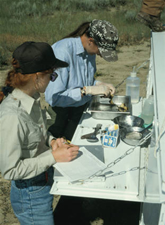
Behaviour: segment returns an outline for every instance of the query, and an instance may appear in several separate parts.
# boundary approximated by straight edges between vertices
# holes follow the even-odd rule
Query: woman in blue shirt
[[[116,47],[118,40],[118,33],[116,28],[109,22],[100,20],[94,20],[91,22],[86,22],[82,24],[74,31],[66,37],[51,46],[56,56],[70,65],[66,68],[61,68],[56,71],[59,75],[55,83],[50,83],[47,88],[45,94],[46,101],[48,102],[56,114],[56,119],[54,124],[49,127],[49,131],[57,137],[65,136],[67,139],[71,140],[75,130],[83,112],[92,98],[92,95],[103,95],[107,97],[115,92],[115,89],[112,84],[106,84],[95,80],[94,75],[96,72],[96,55],[103,57],[107,61],[117,61]]]

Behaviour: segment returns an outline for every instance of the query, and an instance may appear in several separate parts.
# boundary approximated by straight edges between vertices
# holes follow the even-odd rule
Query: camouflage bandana
[[[89,34],[95,41],[96,45],[97,45],[101,55],[105,60],[109,62],[112,61],[117,61],[118,59],[118,58],[116,50],[116,46],[118,42],[118,32],[116,28],[110,23],[108,21],[102,20],[97,20],[95,19],[90,23],[89,28]]]

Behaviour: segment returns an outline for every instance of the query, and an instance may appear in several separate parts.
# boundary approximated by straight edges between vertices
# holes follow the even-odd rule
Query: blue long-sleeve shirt
[[[45,98],[48,103],[52,106],[65,107],[77,107],[83,105],[91,100],[91,96],[89,95],[81,97],[81,93],[80,88],[87,86],[91,86],[95,85],[94,75],[96,71],[96,55],[90,55],[85,51],[81,41],[80,37],[75,38],[67,38],[59,41],[52,45],[54,53],[57,58],[66,62],[70,65],[65,68],[61,68],[56,70],[58,77],[54,82],[50,82],[46,90],[45,94]]]

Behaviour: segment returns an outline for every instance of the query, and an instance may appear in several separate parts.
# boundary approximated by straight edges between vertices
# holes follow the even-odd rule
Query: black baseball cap
[[[29,41],[31,42],[25,42],[16,48],[16,49],[13,53],[13,58],[17,60],[18,60],[20,67],[21,73],[24,74],[28,74],[45,71],[51,69],[65,67],[69,66],[67,65],[69,64],[56,58],[52,48],[48,43],[42,42],[35,42]]]

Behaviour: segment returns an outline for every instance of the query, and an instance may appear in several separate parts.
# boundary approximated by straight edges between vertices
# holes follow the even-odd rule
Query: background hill
[[[9,64],[11,54],[16,47],[25,41],[44,41],[52,44],[74,30],[77,26],[83,22],[95,19],[107,20],[116,26],[119,32],[120,40],[118,46],[118,48],[123,45],[128,45],[137,43],[150,38],[150,33],[148,28],[138,23],[135,18],[141,6],[141,1],[137,0],[64,0],[12,0],[0,0],[0,68],[3,69],[3,67]],[[164,12],[161,16],[164,17]]]

